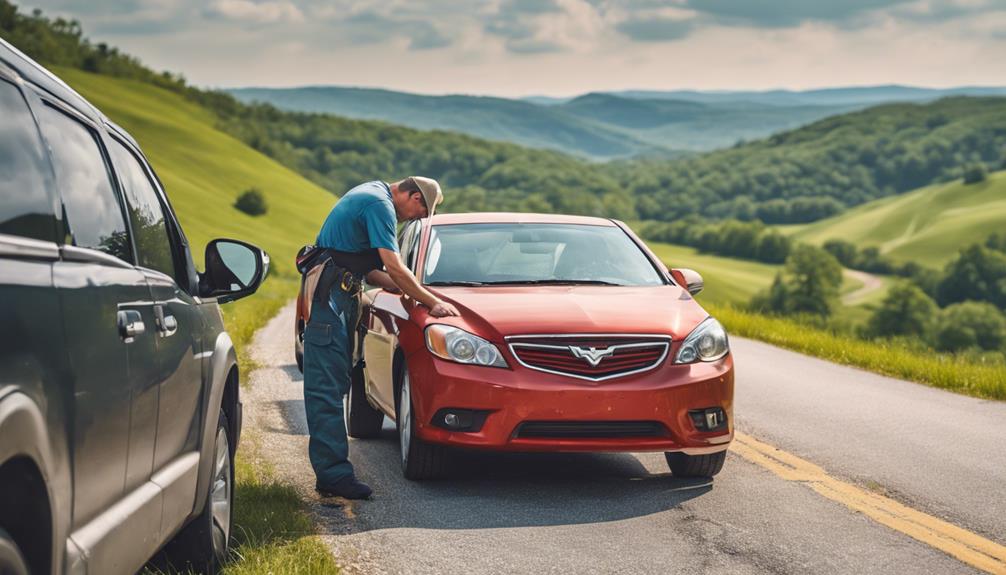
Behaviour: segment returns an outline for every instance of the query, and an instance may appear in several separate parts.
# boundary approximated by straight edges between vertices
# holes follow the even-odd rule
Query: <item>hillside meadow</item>
[[[961,247],[983,241],[992,233],[1006,231],[1006,170],[989,174],[985,181],[966,185],[960,180],[950,183],[931,185],[900,195],[873,201],[853,208],[837,216],[802,226],[780,226],[779,229],[796,240],[820,245],[830,239],[844,239],[860,247],[875,246],[885,255],[898,262],[913,261],[932,267],[941,267],[955,256]]]

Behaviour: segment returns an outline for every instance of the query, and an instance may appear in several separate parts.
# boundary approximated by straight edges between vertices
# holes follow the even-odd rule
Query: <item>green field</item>
[[[213,238],[226,237],[249,241],[265,249],[272,257],[272,272],[256,295],[222,307],[228,330],[239,350],[245,381],[249,366],[246,349],[255,330],[260,327],[294,296],[298,280],[292,263],[298,246],[311,241],[335,200],[331,194],[237,140],[215,129],[213,115],[178,95],[143,83],[100,76],[69,69],[55,68],[57,74],[136,138],[162,180],[191,244],[198,267],[203,261],[203,246]],[[239,455],[235,513],[236,560],[226,567],[225,573],[332,573],[338,570],[323,544],[313,536],[313,525],[305,513],[299,496],[291,487],[274,482],[255,456],[255,429],[245,429],[245,447]],[[239,193],[252,186],[259,188],[268,200],[268,214],[258,217],[249,216],[231,207]]]
[[[913,261],[933,267],[940,267],[952,258],[962,246],[984,240],[990,233],[1006,231],[1006,170],[991,174],[985,182],[968,185],[958,182],[929,186],[908,193],[863,204],[837,216],[806,225],[779,227],[795,239],[819,245],[832,238],[849,240],[860,247],[877,246],[885,254],[897,261]]]
[[[695,248],[655,242],[646,242],[652,251],[670,268],[680,267],[693,269],[702,275],[706,287],[698,296],[699,301],[720,304],[745,304],[758,292],[768,288],[781,266],[717,256],[698,252]]]

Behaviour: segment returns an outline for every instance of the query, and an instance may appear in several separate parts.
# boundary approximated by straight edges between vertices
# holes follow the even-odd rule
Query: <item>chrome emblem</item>
[[[604,358],[612,356],[615,350],[611,347],[600,349],[592,347],[589,348],[573,346],[569,346],[570,351],[574,357],[584,359],[589,363],[591,367],[597,367]]]

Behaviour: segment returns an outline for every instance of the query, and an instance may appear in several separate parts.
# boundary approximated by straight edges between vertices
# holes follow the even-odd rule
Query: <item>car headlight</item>
[[[425,332],[427,346],[430,352],[443,359],[466,364],[497,367],[509,367],[496,346],[487,340],[456,327],[440,324],[434,324],[427,327]]]
[[[697,326],[685,339],[678,351],[675,358],[674,363],[679,364],[685,364],[697,361],[715,361],[725,356],[729,351],[728,337],[725,330],[719,322],[710,316]]]

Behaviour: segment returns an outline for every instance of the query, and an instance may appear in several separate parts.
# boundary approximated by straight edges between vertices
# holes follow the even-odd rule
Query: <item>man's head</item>
[[[432,216],[437,205],[443,201],[443,195],[439,184],[435,179],[417,176],[413,176],[392,184],[392,198],[395,208],[398,221],[405,221]]]

